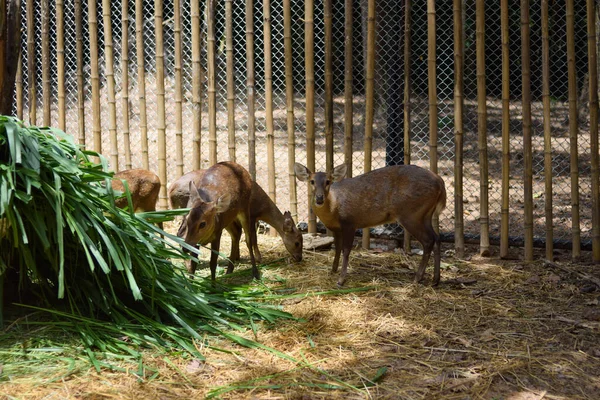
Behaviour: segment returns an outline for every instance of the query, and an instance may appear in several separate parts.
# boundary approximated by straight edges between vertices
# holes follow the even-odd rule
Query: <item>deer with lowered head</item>
[[[211,255],[210,260],[211,280],[215,280],[217,261],[222,231],[235,222],[239,223],[249,241],[249,249],[253,277],[260,280],[260,276],[256,263],[253,250],[256,242],[256,231],[250,227],[250,198],[253,182],[249,173],[239,164],[232,162],[220,162],[207,169],[198,186],[190,179],[188,188],[189,196],[187,207],[191,209],[184,218],[177,235],[185,240],[187,244],[194,246],[211,244]],[[192,261],[188,270],[192,275],[197,267],[197,262]],[[230,260],[226,273],[232,273],[233,265]]]
[[[384,167],[353,178],[344,179],[347,169],[345,164],[335,167],[331,173],[313,172],[303,165],[295,163],[295,176],[301,181],[309,182],[313,190],[312,207],[316,215],[334,235],[335,253],[332,272],[337,272],[340,255],[343,249],[343,262],[338,284],[342,287],[346,278],[349,254],[353,245],[355,230],[395,222],[399,223],[423,245],[423,254],[420,265],[415,276],[415,283],[422,280],[432,249],[434,253],[434,273],[433,284],[438,285],[440,278],[440,238],[433,228],[432,219],[435,212],[441,212],[446,206],[446,193],[444,181],[437,174],[414,165],[400,165]]]
[[[252,182],[252,187],[250,197],[250,226],[253,230],[258,220],[264,221],[276,230],[280,236],[284,245],[295,261],[302,261],[303,236],[295,224],[289,210],[282,214],[276,205],[265,192],[256,182]],[[201,183],[206,171],[201,169],[186,173],[170,185],[168,196],[172,209],[186,207],[190,196],[189,185],[193,181],[196,187],[201,187]],[[229,233],[232,239],[232,245],[229,260],[234,261],[239,261],[240,257],[239,244],[242,231],[242,225],[236,220],[225,228]],[[254,254],[256,261],[260,263],[262,259],[257,243],[254,243]],[[246,245],[250,246],[249,238],[246,234]]]
[[[133,212],[147,212],[156,210],[156,203],[159,195],[161,184],[159,177],[152,172],[144,169],[132,169],[120,171],[114,174],[111,183],[112,189],[125,193],[125,186],[123,181],[126,181],[131,195]],[[126,195],[115,199],[115,204],[119,209],[128,206],[128,200]]]

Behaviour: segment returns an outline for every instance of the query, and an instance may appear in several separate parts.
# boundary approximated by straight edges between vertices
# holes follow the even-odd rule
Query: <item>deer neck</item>
[[[283,236],[283,232],[284,216],[274,203],[270,200],[263,204],[267,207],[257,216],[257,220],[259,219],[263,221],[276,230],[280,236]]]

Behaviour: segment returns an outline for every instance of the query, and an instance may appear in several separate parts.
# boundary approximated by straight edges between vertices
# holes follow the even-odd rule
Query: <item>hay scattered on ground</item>
[[[573,264],[561,256],[550,266],[541,260],[528,264],[518,260],[509,261],[473,256],[468,260],[455,260],[450,249],[442,257],[442,284],[437,288],[431,288],[431,266],[425,285],[413,285],[412,278],[420,256],[407,256],[400,253],[353,250],[346,288],[371,288],[367,290],[335,295],[310,295],[317,292],[336,290],[337,275],[330,274],[333,252],[305,252],[302,263],[290,262],[279,239],[260,234],[259,242],[264,262],[279,261],[262,267],[263,284],[272,288],[274,294],[307,294],[281,300],[281,306],[300,320],[260,325],[256,333],[248,331],[245,335],[295,358],[299,363],[282,359],[269,352],[244,348],[221,339],[209,338],[212,349],[203,349],[207,361],[194,360],[182,355],[147,352],[146,364],[156,369],[145,371],[144,380],[130,374],[105,371],[99,375],[92,369],[79,369],[66,377],[56,370],[52,375],[20,376],[2,380],[0,395],[25,399],[52,398],[126,398],[149,399],[202,398],[213,392],[223,399],[432,399],[510,399],[594,399],[600,392],[600,289],[594,282],[600,278],[597,268],[588,263]],[[246,245],[241,242],[243,265],[238,265],[234,276],[222,280],[237,283],[250,282]],[[229,254],[229,238],[224,235],[223,253]]]

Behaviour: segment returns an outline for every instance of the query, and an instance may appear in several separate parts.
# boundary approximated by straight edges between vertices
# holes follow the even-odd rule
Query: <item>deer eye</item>
[[[330,181],[328,180],[326,180],[326,186],[329,186],[330,185]]]
[[[199,224],[199,228],[202,229],[206,226],[206,222],[202,221],[204,222],[202,222]]]
[[[295,245],[295,247],[299,247],[299,242],[296,242]]]
[[[314,180],[311,180],[310,183],[312,185],[314,185]]]

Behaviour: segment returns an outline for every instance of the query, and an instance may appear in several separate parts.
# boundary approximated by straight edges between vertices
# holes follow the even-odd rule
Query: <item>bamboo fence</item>
[[[148,33],[147,3],[135,0],[135,35],[129,35],[129,0],[120,2],[120,35],[114,16],[114,4],[107,0],[101,1],[102,21],[98,21],[98,2],[87,0],[87,16],[81,1],[56,0],[54,20],[49,0],[26,0],[26,44],[17,68],[15,110],[20,119],[27,111],[30,124],[37,124],[38,100],[42,101],[43,125],[51,125],[54,117],[61,129],[66,130],[70,108],[77,116],[77,141],[84,146],[91,121],[92,149],[102,153],[103,141],[110,144],[110,166],[117,172],[120,161],[128,170],[141,161],[143,169],[156,165],[162,183],[159,208],[167,208],[166,184],[185,172],[226,158],[247,164],[252,177],[257,180],[257,147],[266,146],[267,178],[269,198],[275,201],[280,190],[288,190],[291,215],[299,221],[307,215],[309,233],[317,232],[316,216],[308,206],[313,192],[308,188],[308,200],[299,202],[293,163],[305,155],[309,170],[333,169],[336,148],[342,149],[349,179],[355,172],[352,167],[362,161],[365,173],[378,166],[381,122],[377,100],[380,78],[376,63],[381,61],[380,6],[373,0],[366,1],[366,31],[361,36],[365,66],[356,64],[356,11],[351,0],[345,0],[343,5],[324,0],[315,20],[314,0],[304,1],[302,23],[292,11],[299,5],[289,0],[278,3],[262,0],[262,15],[251,0],[242,5],[226,0],[222,9],[212,0],[203,3],[205,14],[201,14],[199,0],[190,0],[189,9],[182,8],[182,0],[163,5],[162,0],[154,0],[154,36]],[[508,0],[500,0],[501,106],[497,125],[501,127],[501,152],[496,163],[501,169],[501,179],[495,177],[487,147],[495,140],[492,123],[494,103],[490,101],[488,45],[495,33],[486,27],[490,2],[474,1],[475,30],[463,21],[473,7],[461,0],[452,1],[453,97],[438,97],[438,86],[444,65],[438,49],[445,44],[438,32],[450,14],[435,0],[413,6],[412,0],[404,0],[403,95],[404,163],[423,165],[426,158],[433,172],[453,170],[452,178],[445,178],[454,198],[453,238],[457,256],[465,256],[465,198],[470,195],[464,186],[473,171],[465,174],[465,144],[479,152],[473,164],[479,193],[475,227],[481,255],[489,255],[491,239],[500,244],[500,257],[508,257],[512,220],[521,213],[525,261],[533,261],[534,233],[544,230],[546,259],[553,258],[558,220],[554,148],[560,138],[555,135],[552,64],[559,47],[551,47],[553,10],[547,0],[541,2],[540,15],[530,18],[530,0],[520,0],[520,70],[522,129],[523,190],[513,189],[521,177],[511,176],[511,150],[516,136],[511,127],[511,107],[520,104],[511,94],[510,52],[516,48]],[[565,1],[566,51],[569,131],[561,142],[569,147],[570,230],[573,259],[580,259],[582,246],[593,249],[592,259],[600,262],[600,196],[598,140],[598,97],[596,7],[594,0],[586,1],[587,61],[589,100],[578,96],[578,64],[581,51],[576,49],[578,11],[573,0]],[[589,101],[590,174],[580,165],[589,159],[581,142],[587,125],[578,126],[582,115],[577,103]],[[278,114],[284,110],[288,165],[278,169]],[[299,56],[303,57],[304,87],[305,113],[296,114],[295,91]],[[453,158],[444,158],[449,144],[441,121],[448,116],[453,120]],[[476,111],[477,143],[468,143],[468,123],[468,110]],[[284,80],[277,69],[281,42],[276,30],[283,27]],[[541,79],[537,76],[531,50],[541,44]],[[465,95],[465,79],[475,76],[476,96]],[[411,52],[415,44],[427,51],[421,66],[414,64],[421,56]],[[237,90],[244,82],[239,68],[245,56],[245,100]],[[227,153],[218,153],[220,134],[226,130]],[[475,49],[465,49],[465,30],[474,35]],[[542,170],[533,160],[543,154],[543,182],[533,179]],[[221,100],[226,101],[227,119],[217,120]],[[502,183],[499,199],[489,195],[495,182]],[[523,213],[510,202],[522,194]],[[255,32],[262,33],[262,49],[255,49]],[[370,248],[370,232],[364,229],[362,245]],[[243,12],[245,35],[235,31]],[[410,79],[427,70],[426,83]],[[591,195],[580,193],[580,184],[590,184]],[[172,18],[164,21],[163,8],[172,7]],[[543,214],[535,209],[542,192],[544,204]],[[247,141],[247,155],[235,146],[243,140]],[[129,48],[135,43],[135,66],[131,64]],[[208,129],[202,130],[204,97]],[[70,43],[64,35],[73,29],[76,44]],[[283,24],[271,17],[283,9]],[[416,12],[426,25],[414,27]],[[343,52],[335,31],[344,33]],[[353,152],[353,146],[362,139],[362,152]],[[202,142],[208,142],[207,158],[203,159]],[[540,38],[531,31],[539,19]],[[290,185],[277,185],[282,175],[287,177]],[[495,227],[499,219],[499,237],[489,235]],[[404,234],[404,248],[410,248],[410,235]],[[242,107],[247,114],[247,122],[237,116]],[[588,226],[580,219],[583,214],[592,216]],[[540,81],[541,97],[531,88]],[[433,225],[439,231],[440,219],[436,214]],[[421,29],[419,42],[412,35]],[[306,144],[299,139],[305,130]],[[428,133],[428,143],[419,141]],[[356,121],[362,124],[357,136]],[[301,217],[299,208],[309,210]],[[132,79],[132,67],[138,68]]]

